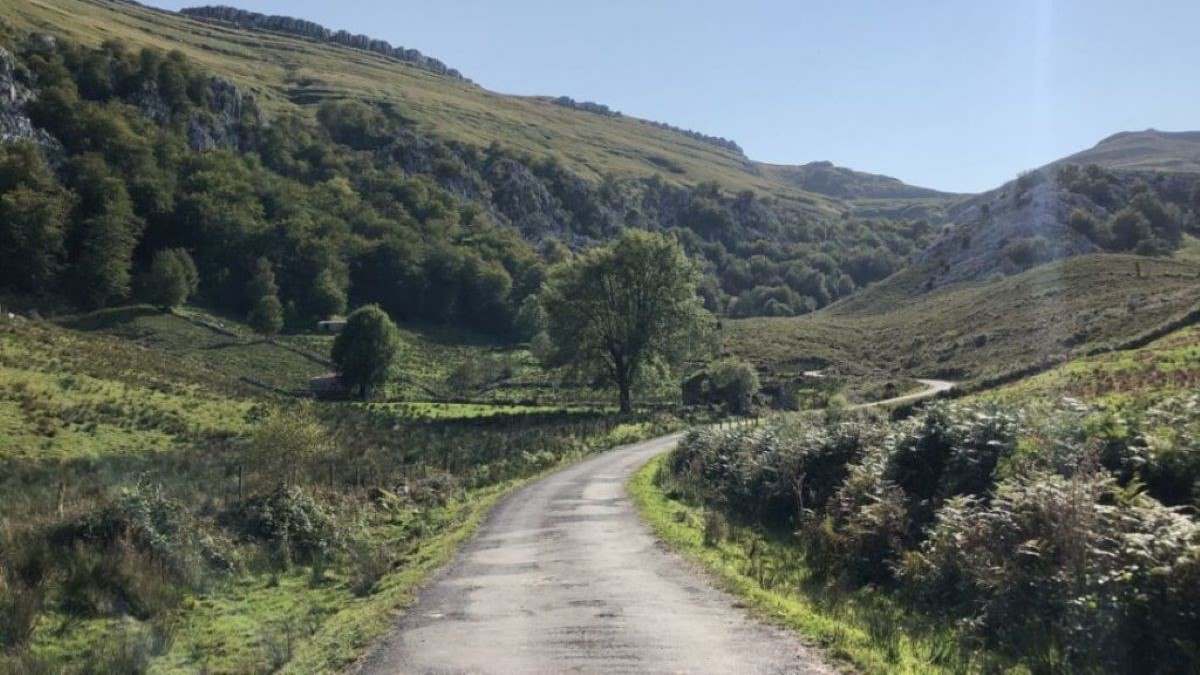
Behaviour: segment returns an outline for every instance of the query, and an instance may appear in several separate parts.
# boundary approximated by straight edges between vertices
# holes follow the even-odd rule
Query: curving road
[[[956,383],[950,381],[930,379],[916,379],[926,388],[920,391],[879,401],[851,406],[851,409],[862,409],[874,407],[883,407],[908,403],[934,397],[955,387]]]
[[[624,490],[626,481],[643,463],[674,446],[679,434],[618,448],[581,462],[517,491],[499,504],[477,534],[419,598],[395,630],[359,667],[362,673],[836,673],[794,635],[750,618],[733,597],[714,589],[692,566],[664,549],[641,522]]]

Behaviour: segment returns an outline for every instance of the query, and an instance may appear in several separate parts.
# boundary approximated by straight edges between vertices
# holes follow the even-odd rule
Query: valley
[[[219,7],[170,12],[126,0],[0,0],[0,673],[677,672],[1187,672],[1199,668],[1200,509],[1200,135],[1193,131],[1123,131],[978,194],[948,192],[826,162],[759,163],[733,141],[558,95],[516,96],[487,90],[434,56],[302,19]]]

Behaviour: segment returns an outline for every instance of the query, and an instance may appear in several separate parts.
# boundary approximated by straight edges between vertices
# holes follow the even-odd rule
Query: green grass
[[[372,410],[390,409],[403,418],[416,418],[428,420],[464,420],[505,416],[513,416],[562,412],[585,414],[597,412],[595,408],[582,406],[518,405],[509,404],[418,402],[407,402],[391,404],[368,404]],[[615,407],[607,411],[614,412]]]
[[[723,522],[725,536],[711,546],[705,543],[705,520],[711,516],[701,507],[675,498],[661,478],[665,457],[656,458],[636,473],[627,486],[640,513],[661,540],[708,571],[722,587],[740,598],[758,617],[793,630],[820,647],[831,657],[868,673],[931,673],[981,670],[986,655],[968,653],[959,647],[959,639],[952,627],[913,615],[893,599],[874,589],[844,591],[815,582],[806,571],[799,548],[792,541],[745,526]]]
[[[975,395],[975,399],[996,401],[1011,405],[1028,405],[1041,401],[1054,401],[1068,398],[1086,402],[1105,411],[1120,414],[1140,414],[1157,405],[1200,391],[1200,327],[1190,327],[1176,331],[1135,350],[1118,351],[1077,359],[1022,381]]]
[[[251,381],[286,391],[307,391],[309,379],[329,371],[328,355],[332,342],[328,336],[315,336],[310,339],[284,336],[270,342],[254,334],[248,327],[229,319],[212,316],[193,308],[167,313],[146,305],[132,305],[58,319],[60,325],[77,330],[112,336],[179,359],[184,359],[209,369],[231,382]]]
[[[390,400],[412,401],[411,411],[429,417],[470,417],[497,413],[490,406],[503,406],[510,412],[531,412],[562,405],[593,407],[607,403],[605,394],[588,388],[554,381],[523,346],[499,343],[486,337],[453,328],[423,324],[403,324],[399,328],[400,345],[395,376],[384,395]],[[310,379],[331,372],[332,335],[303,333],[282,335],[266,341],[237,320],[215,316],[193,306],[166,313],[148,305],[132,305],[55,319],[58,324],[87,334],[108,336],[208,371],[208,377],[222,380],[230,389],[254,393],[266,392],[307,393]],[[456,391],[447,385],[447,379],[458,366],[486,359],[506,363],[513,375],[503,381],[480,389]],[[461,401],[467,407],[456,408],[445,405],[424,405],[420,402],[442,399]]]
[[[755,363],[768,379],[789,379],[806,370],[829,366],[832,372],[855,378],[883,379],[894,375],[936,377],[966,381],[990,377],[1047,362],[1054,363],[1107,344],[1117,344],[1171,320],[1195,306],[1200,285],[1200,264],[1190,258],[1154,259],[1123,255],[1090,255],[1052,263],[1000,280],[955,285],[924,293],[920,269],[907,270],[817,314],[796,318],[767,318],[725,321],[728,350]]]
[[[411,603],[426,577],[450,560],[459,545],[472,534],[497,500],[525,481],[514,481],[472,492],[442,508],[436,517],[444,528],[434,536],[417,540],[404,557],[402,566],[379,582],[376,592],[362,599],[350,592],[347,579],[331,571],[321,583],[313,583],[311,572],[302,568],[280,575],[277,579],[263,574],[242,577],[209,595],[191,601],[171,650],[155,663],[152,672],[169,673],[196,672],[233,673],[260,670],[270,661],[271,651],[285,649],[291,641],[290,658],[282,671],[298,673],[339,673],[393,626],[396,613]],[[399,537],[400,525],[381,528],[375,535],[382,542]]]
[[[31,657],[71,672],[129,634],[144,633],[159,620],[174,628],[168,650],[151,661],[151,672],[262,673],[292,641],[288,672],[339,672],[393,624],[394,614],[409,602],[422,579],[447,560],[499,497],[526,481],[591,452],[674,430],[679,423],[641,416],[620,421],[595,408],[493,404],[366,404],[346,402],[318,405],[321,423],[335,446],[308,469],[305,487],[334,513],[340,538],[388,550],[392,567],[367,596],[357,597],[350,588],[354,564],[343,550],[316,582],[310,566],[287,566],[261,545],[238,539],[228,542],[234,572],[209,574],[177,605],[169,604],[152,620],[134,620],[118,610],[68,615],[59,571],[30,648]],[[240,386],[213,362],[173,350],[165,337],[152,347],[121,336],[131,323],[117,314],[88,318],[90,331],[68,329],[49,322],[0,319],[0,495],[0,542],[11,533],[46,531],[101,508],[119,490],[140,484],[158,487],[189,510],[201,532],[222,541],[234,536],[219,519],[237,499],[242,453],[261,417],[286,400],[257,388]],[[139,321],[166,322],[164,332],[183,343],[192,325],[177,317],[126,311]],[[368,485],[414,493],[382,507],[372,499]],[[340,467],[337,486],[327,477],[327,465]],[[478,419],[495,415],[520,420],[516,423]],[[255,474],[247,468],[248,493],[253,495]],[[75,554],[63,550],[54,555],[64,563]],[[358,468],[370,482],[358,485]],[[0,654],[0,673],[10,663]]]
[[[256,402],[214,389],[202,378],[189,382],[190,371],[185,367],[177,378],[154,372],[152,366],[165,365],[107,339],[94,341],[26,322],[0,325],[0,460],[43,463],[172,450],[223,435],[245,433],[256,411]],[[139,358],[141,369],[129,362]]]

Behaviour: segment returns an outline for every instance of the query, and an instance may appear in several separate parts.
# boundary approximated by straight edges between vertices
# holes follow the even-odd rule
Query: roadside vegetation
[[[875,412],[793,416],[756,428],[692,430],[659,467],[642,472],[634,486],[653,523],[671,540],[709,564],[758,607],[807,632],[869,670],[984,669],[991,660],[1040,672],[1190,671],[1197,668],[1197,576],[1200,572],[1200,449],[1196,446],[1198,353],[1197,329],[1188,327],[1139,349],[1076,360],[1039,376],[962,401],[935,403],[909,418],[895,422]]]
[[[602,409],[479,406],[467,412],[428,404],[303,403],[248,385],[205,363],[111,336],[67,330],[45,322],[5,319],[0,325],[0,491],[6,495],[0,508],[0,672],[130,672],[155,671],[264,672],[283,667],[299,672],[336,672],[387,627],[423,576],[444,561],[497,495],[523,480],[585,453],[668,431],[677,424],[672,417],[642,413],[618,416]]]

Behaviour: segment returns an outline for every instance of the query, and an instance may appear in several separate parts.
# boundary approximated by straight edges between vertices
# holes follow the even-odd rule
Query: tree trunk
[[[627,414],[632,412],[632,408],[630,388],[629,383],[623,382],[618,384],[620,395],[620,412],[623,414]]]
[[[617,382],[617,389],[620,390],[620,413],[627,414],[634,412],[634,402],[631,397],[629,391],[629,380],[623,377]]]
[[[611,349],[610,352],[612,356],[613,374],[619,390],[620,413],[627,414],[632,412],[631,393],[631,385],[632,377],[626,361],[621,353],[615,349]]]

